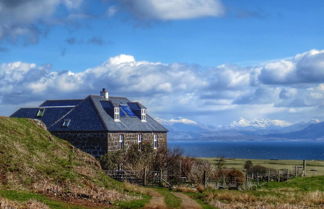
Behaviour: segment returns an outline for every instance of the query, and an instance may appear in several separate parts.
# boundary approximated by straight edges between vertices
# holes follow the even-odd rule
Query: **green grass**
[[[233,168],[241,170],[243,170],[244,165],[247,160],[251,160],[254,166],[255,165],[260,165],[268,168],[279,169],[289,169],[290,171],[294,171],[296,165],[297,166],[302,166],[302,160],[286,160],[254,159],[225,159],[225,165],[224,163],[225,168]],[[307,176],[324,176],[324,161],[314,160],[310,160],[306,161],[307,165],[306,170]],[[207,160],[210,162],[214,165],[216,165],[217,161],[220,158],[200,158],[203,159]]]
[[[127,191],[123,183],[114,180],[106,175],[100,168],[99,162],[94,158],[88,154],[80,151],[64,140],[56,137],[49,132],[38,125],[33,120],[17,118],[0,117],[0,188],[2,196],[8,199],[16,198],[25,201],[31,199],[40,200],[52,208],[82,208],[79,206],[72,206],[67,203],[52,200],[36,193],[8,191],[8,190],[29,191],[34,187],[34,191],[47,192],[47,188],[43,188],[42,181],[46,179],[49,184],[46,186],[51,187],[57,185],[63,193],[59,194],[64,196],[64,191],[72,191],[76,193],[92,191],[93,187],[97,188],[102,187],[106,189],[106,192],[102,188],[98,189],[99,193],[105,194],[111,190],[115,190],[121,195],[106,197],[113,203],[120,200],[120,196],[127,195],[132,196],[131,192]],[[141,201],[136,201],[128,204],[140,205]]]
[[[88,207],[78,206],[80,205],[75,205],[60,201],[51,199],[45,196],[40,194],[23,191],[5,190],[0,190],[0,196],[2,197],[13,201],[24,202],[31,200],[36,200],[45,204],[51,208],[52,209],[89,209]]]
[[[265,189],[269,189],[288,188],[292,188],[297,189],[303,191],[324,191],[324,176],[315,176],[317,177],[313,177],[301,178],[302,177],[292,179],[287,181],[288,182],[270,182],[261,187],[261,188]]]
[[[157,190],[160,194],[164,196],[164,200],[166,204],[169,208],[179,208],[181,204],[181,199],[171,193],[169,189],[165,188],[155,188],[155,190]]]
[[[114,203],[115,207],[123,209],[134,209],[143,208],[145,204],[146,204],[150,201],[151,197],[146,195],[142,195],[142,199],[135,200],[131,201],[123,201],[117,202],[115,205]]]

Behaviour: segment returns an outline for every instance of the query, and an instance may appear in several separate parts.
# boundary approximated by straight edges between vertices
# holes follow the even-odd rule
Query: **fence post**
[[[147,169],[145,166],[144,170],[143,183],[144,186],[148,185],[147,184]]]
[[[160,180],[160,186],[163,186],[163,171],[164,170],[160,169],[160,175],[159,178],[160,176],[159,182]]]
[[[267,180],[269,183],[270,179],[270,174],[271,176],[270,171],[270,169],[268,169],[268,176]]]
[[[277,179],[279,183],[280,181],[280,170],[278,170],[278,175],[277,173],[278,177],[277,178],[279,179]]]
[[[204,169],[203,178],[203,184],[206,189],[207,186],[207,174],[205,170]]]
[[[297,177],[297,166],[295,166],[295,177]]]
[[[246,171],[245,175],[246,173],[245,178],[245,190],[249,189],[248,188],[248,171]]]
[[[306,175],[306,160],[303,160],[303,177],[307,176]]]

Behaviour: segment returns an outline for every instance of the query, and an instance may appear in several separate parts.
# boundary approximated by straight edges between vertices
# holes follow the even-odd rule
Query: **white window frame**
[[[64,119],[62,126],[64,127],[68,127],[70,125],[71,119]]]
[[[138,134],[138,137],[137,141],[138,145],[138,149],[141,150],[143,141],[143,137],[142,134]]]
[[[114,107],[114,120],[115,122],[119,122],[120,120],[120,108],[118,107]]]
[[[120,149],[124,149],[125,145],[125,139],[123,134],[120,134],[119,137],[119,145]]]
[[[36,116],[39,117],[43,117],[45,113],[45,108],[40,108],[38,111]]]
[[[158,138],[156,134],[154,134],[153,137],[153,149],[157,149],[159,145],[158,144]]]
[[[141,111],[141,120],[142,122],[146,122],[147,121],[146,118],[146,109],[142,108]]]

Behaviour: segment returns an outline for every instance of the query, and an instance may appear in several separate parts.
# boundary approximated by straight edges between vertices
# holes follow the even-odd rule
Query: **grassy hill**
[[[286,182],[272,182],[266,183],[258,187],[254,190],[241,191],[229,190],[216,190],[211,188],[207,189],[201,193],[187,193],[191,196],[199,201],[209,205],[207,208],[226,209],[239,209],[243,208],[248,209],[261,209],[259,208],[269,209],[324,209],[324,176],[315,176],[313,177],[308,177],[291,179]]]
[[[130,194],[124,184],[115,181],[106,176],[102,171],[99,163],[91,156],[75,148],[67,142],[52,135],[37,123],[35,120],[0,117],[0,201],[5,202],[4,197],[15,200],[15,195],[18,199],[20,193],[22,196],[35,195],[41,199],[50,201],[47,197],[68,202],[74,202],[78,204],[91,205],[110,205],[117,202],[136,199],[136,197]],[[61,208],[68,208],[66,205]]]

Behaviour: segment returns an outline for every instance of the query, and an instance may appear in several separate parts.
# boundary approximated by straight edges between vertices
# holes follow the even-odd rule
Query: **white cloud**
[[[45,23],[47,19],[51,17],[59,6],[62,5],[69,9],[75,9],[81,6],[82,0],[26,0],[22,1],[12,0],[2,0],[0,3],[0,39],[6,39],[12,41],[16,41],[21,37],[25,37],[26,40],[33,43],[37,41],[40,31],[36,24],[41,22]]]
[[[208,16],[221,16],[224,12],[224,8],[220,1],[221,0],[174,0],[170,1],[160,0],[122,0],[122,5],[134,14],[137,18],[147,20],[153,19],[154,20],[170,20],[187,19],[203,17]]]
[[[119,10],[115,7],[117,6],[111,6],[107,9],[106,14],[109,18],[110,17],[114,16],[117,12]]]
[[[129,55],[122,54],[120,55],[115,57],[109,58],[108,64],[113,65],[119,65],[124,63],[128,63],[135,62],[135,58],[134,57]]]
[[[295,57],[290,58],[271,62],[264,65],[258,70],[259,74],[258,79],[262,82],[266,84],[296,84],[315,83],[319,83],[324,82],[324,50],[311,50],[304,53],[296,55]]]
[[[89,94],[95,94],[103,87],[107,88],[112,95],[126,96],[133,100],[139,100],[149,107],[151,113],[162,118],[171,118],[175,121],[186,122],[185,118],[202,123],[228,124],[242,117],[250,119],[261,118],[274,118],[280,121],[305,120],[324,116],[321,110],[324,105],[324,87],[323,82],[316,80],[301,80],[298,75],[300,63],[307,67],[307,72],[320,76],[322,71],[321,64],[324,59],[322,51],[313,50],[290,58],[271,62],[254,67],[244,68],[237,66],[225,65],[209,68],[193,65],[174,63],[169,64],[156,62],[142,61],[137,61],[134,56],[124,54],[109,58],[101,64],[80,72],[64,71],[60,72],[52,71],[50,65],[39,66],[31,63],[16,62],[0,64],[0,83],[1,107],[8,106],[8,108],[3,108],[2,114],[10,114],[9,110],[14,105],[23,106],[28,103],[48,99],[71,98],[82,98]],[[293,74],[297,76],[292,82],[287,74]]]
[[[175,119],[168,119],[170,120],[158,118],[157,119],[160,123],[172,125],[173,124],[182,124],[197,125],[198,123],[196,121],[188,119],[188,118],[179,117]]]

